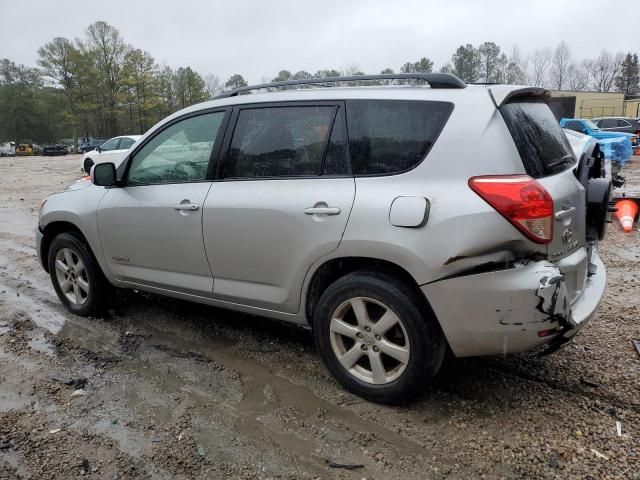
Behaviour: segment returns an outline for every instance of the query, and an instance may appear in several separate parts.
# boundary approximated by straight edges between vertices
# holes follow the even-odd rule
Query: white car
[[[88,152],[83,155],[81,161],[80,170],[89,174],[92,166],[96,164],[107,162],[114,163],[117,167],[123,160],[129,150],[142,135],[127,135],[112,138],[94,150]]]
[[[568,129],[563,129],[575,154],[576,158],[580,159],[590,143],[594,138],[588,135]],[[612,167],[610,158],[605,158],[604,166],[605,170],[605,174],[607,178],[612,178]]]
[[[15,156],[15,143],[13,142],[6,142],[8,143],[0,144],[0,156]]]

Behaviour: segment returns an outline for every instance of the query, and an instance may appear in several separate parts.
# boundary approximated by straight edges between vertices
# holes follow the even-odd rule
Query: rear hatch
[[[588,260],[584,247],[586,243],[586,211],[585,190],[574,174],[577,160],[569,143],[558,122],[542,96],[532,95],[530,91],[527,95],[511,97],[499,107],[516,146],[527,174],[544,187],[553,199],[554,216],[552,241],[547,245],[547,259],[558,264],[565,275],[565,280],[570,292],[570,298],[580,293],[586,272]]]

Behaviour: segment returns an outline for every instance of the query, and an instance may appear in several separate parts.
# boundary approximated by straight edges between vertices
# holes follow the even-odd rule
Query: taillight
[[[553,220],[554,212],[553,201],[550,195],[544,187],[532,178],[526,175],[511,175],[507,176],[492,176],[472,177],[469,181],[470,188],[475,192],[526,236],[536,243],[546,244],[551,242],[553,235]]]

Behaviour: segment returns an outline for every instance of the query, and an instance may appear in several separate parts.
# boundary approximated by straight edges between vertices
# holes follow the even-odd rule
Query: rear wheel
[[[84,160],[84,170],[87,174],[91,174],[90,173],[91,168],[94,164],[93,160],[89,158],[88,158]]]
[[[314,339],[324,363],[340,384],[350,391],[368,400],[380,403],[395,404],[408,401],[417,397],[439,370],[445,354],[446,342],[437,322],[431,313],[426,301],[420,294],[390,276],[366,272],[355,272],[339,279],[328,288],[320,298],[314,317]]]
[[[101,271],[99,266],[83,240],[73,233],[63,233],[58,235],[52,240],[48,253],[48,264],[50,276],[55,290],[61,302],[70,312],[80,316],[88,316],[100,312],[105,305],[111,291],[111,288]]]

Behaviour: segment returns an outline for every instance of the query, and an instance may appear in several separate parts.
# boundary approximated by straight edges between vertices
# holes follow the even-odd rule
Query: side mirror
[[[587,134],[588,136],[589,132],[586,128],[583,128],[582,131],[583,134]]]
[[[98,186],[110,187],[116,185],[117,183],[116,166],[112,163],[108,162],[94,165],[91,170],[90,176],[91,176],[92,183]]]
[[[102,150],[101,146],[97,146],[96,149],[100,154]]]

